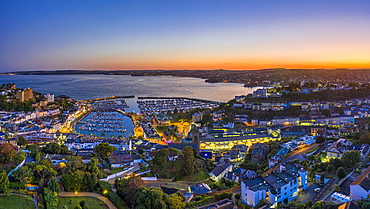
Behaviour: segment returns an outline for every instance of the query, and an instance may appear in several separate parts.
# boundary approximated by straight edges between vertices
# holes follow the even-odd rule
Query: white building
[[[227,160],[225,160],[217,165],[209,174],[210,175],[210,179],[217,182],[221,180],[225,175],[228,172],[232,170],[232,165],[231,161]]]
[[[307,179],[308,172],[302,168],[299,164],[295,164],[291,162],[282,165],[271,173],[264,176],[259,176],[255,178],[242,182],[241,187],[241,196],[242,202],[246,204],[252,206],[256,206],[262,198],[267,201],[273,206],[270,207],[276,207],[278,203],[286,203],[298,197],[299,191],[308,188]]]
[[[364,199],[368,198],[370,195],[370,167],[368,167],[364,172],[353,181],[350,185],[350,196],[353,200]]]
[[[267,98],[267,89],[257,89],[257,90],[253,92],[253,98]]]
[[[352,198],[343,194],[336,192],[334,192],[331,196],[332,201],[335,203],[344,203],[348,202],[352,200]]]
[[[43,96],[47,99],[47,101],[50,103],[54,102],[54,94],[50,94],[48,93]]]

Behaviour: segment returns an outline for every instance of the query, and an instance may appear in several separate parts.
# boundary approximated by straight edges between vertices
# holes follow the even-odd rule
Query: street
[[[326,196],[327,195],[331,192],[332,192],[333,188],[332,190],[333,185],[337,183],[338,179],[339,178],[335,178],[326,183],[324,187],[322,188],[320,189],[322,189],[313,200],[314,202],[318,201],[322,201]]]
[[[313,190],[316,190],[314,189],[319,187],[319,185],[314,183],[308,183],[310,184],[308,188],[300,194],[298,198],[295,200],[299,202],[305,203],[311,200],[313,200],[313,199],[318,193]]]
[[[291,161],[295,159],[300,159],[301,161],[306,159],[305,153],[308,152],[312,151],[314,149],[318,146],[321,145],[316,143],[314,144],[313,144],[307,147],[305,147],[301,149],[294,151],[286,158],[281,162],[286,162]]]

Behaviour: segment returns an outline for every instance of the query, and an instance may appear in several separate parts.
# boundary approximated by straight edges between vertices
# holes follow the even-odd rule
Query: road
[[[318,149],[313,152],[312,155],[316,155],[320,153],[322,151],[328,148],[331,144],[330,142],[325,142],[325,143],[321,145]]]
[[[300,159],[301,161],[306,159],[305,153],[308,152],[312,151],[313,150],[318,146],[321,145],[316,143],[314,144],[313,144],[307,147],[304,147],[298,150],[293,151],[289,156],[282,161],[282,162],[286,162],[291,161],[295,159]]]
[[[313,150],[318,146],[321,144],[316,144],[316,143],[306,147],[302,148],[298,150],[291,152],[289,156],[281,161],[281,162],[276,164],[276,165],[272,167],[263,174],[264,175],[271,173],[274,169],[278,167],[281,163],[291,161],[295,159],[300,159],[301,161],[306,159],[305,153]]]
[[[117,209],[117,207],[107,198],[101,195],[96,193],[86,192],[77,192],[79,193],[71,192],[60,192],[58,195],[58,196],[63,197],[77,197],[86,196],[93,197],[97,198],[107,204],[107,206],[111,209]]]
[[[332,190],[333,185],[337,183],[338,182],[338,178],[335,178],[326,183],[324,187],[322,188],[320,189],[322,189],[313,200],[314,202],[318,201],[322,201],[328,194],[328,192],[326,191],[332,192],[333,188]]]
[[[300,194],[298,198],[295,200],[299,202],[305,203],[311,200],[313,200],[313,199],[318,193],[314,191],[314,189],[319,187],[319,185],[314,183],[308,183],[310,184],[308,188]]]
[[[126,175],[130,175],[131,174],[135,171],[139,170],[140,168],[139,164],[135,164],[134,167],[133,167],[125,172],[118,176],[113,177],[108,179],[108,181],[110,184],[114,184],[116,178],[125,177]]]

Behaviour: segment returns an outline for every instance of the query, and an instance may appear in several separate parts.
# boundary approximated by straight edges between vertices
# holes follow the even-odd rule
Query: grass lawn
[[[209,177],[208,173],[205,171],[203,170],[199,172],[194,174],[193,175],[189,177],[184,179],[184,180],[191,181],[198,181],[206,179]]]
[[[123,171],[123,168],[113,168],[112,170],[111,168],[111,173],[108,175],[110,175]]]
[[[304,153],[307,154],[305,155],[312,153],[316,151],[320,146],[315,147],[314,149]]]
[[[86,206],[90,209],[105,209],[107,208],[104,202],[101,206],[100,203],[102,201],[96,198],[92,197],[59,197],[58,206],[57,208],[59,209],[63,209],[63,206],[67,204],[68,208],[73,208],[83,200],[85,200],[86,204]],[[72,199],[72,203],[70,205],[70,199]]]
[[[34,201],[30,198],[14,195],[6,196],[8,195],[3,195],[1,196],[0,197],[0,209],[18,209],[22,208],[26,209],[34,209],[35,207]]]

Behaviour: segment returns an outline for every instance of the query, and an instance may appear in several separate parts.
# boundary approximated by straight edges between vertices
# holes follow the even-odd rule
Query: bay
[[[77,100],[82,100],[113,96],[129,96],[134,95],[136,99],[127,99],[127,103],[131,107],[127,110],[138,112],[136,101],[137,97],[184,97],[202,99],[222,102],[226,102],[239,95],[247,95],[259,87],[247,88],[242,84],[236,83],[207,83],[204,79],[188,77],[151,76],[108,75],[80,75],[0,75],[0,84],[7,83],[16,83],[18,88],[25,88],[30,87],[36,91],[42,93],[49,93],[57,95],[66,95]]]

